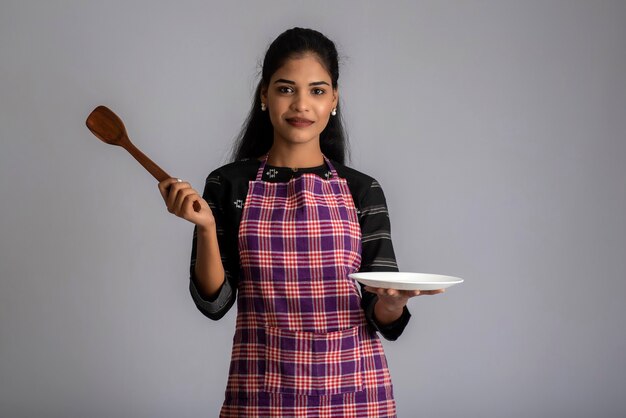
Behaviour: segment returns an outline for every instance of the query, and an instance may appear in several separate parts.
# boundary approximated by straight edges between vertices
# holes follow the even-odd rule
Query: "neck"
[[[268,164],[274,166],[280,167],[301,168],[317,167],[324,164],[324,158],[318,143],[310,144],[277,144],[275,143],[269,151]]]

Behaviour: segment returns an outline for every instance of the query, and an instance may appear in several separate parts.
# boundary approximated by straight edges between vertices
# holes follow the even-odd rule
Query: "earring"
[[[336,116],[337,112],[337,110],[335,107],[333,110],[332,108],[331,114],[332,116]]]
[[[267,107],[265,103],[263,101],[261,104],[261,109],[262,111],[266,111],[267,109]]]

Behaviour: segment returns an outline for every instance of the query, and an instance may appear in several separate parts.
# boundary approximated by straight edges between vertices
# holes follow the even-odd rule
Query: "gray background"
[[[266,0],[262,2],[154,1],[32,1],[0,0],[0,416],[180,417],[217,416],[226,383],[235,308],[220,322],[212,322],[196,311],[186,288],[192,225],[166,213],[154,180],[121,149],[101,144],[84,126],[85,117],[97,104],[106,104],[123,117],[132,140],[167,171],[201,188],[207,172],[227,161],[228,151],[249,107],[260,60],[270,40],[291,26],[315,27],[336,41],[343,58],[340,88],[353,151],[351,165],[379,179],[387,195],[400,269],[447,274],[467,279],[442,296],[411,299],[412,322],[398,342],[385,342],[401,417],[626,417],[626,330],[624,326],[626,282],[626,1],[511,1],[315,2]]]

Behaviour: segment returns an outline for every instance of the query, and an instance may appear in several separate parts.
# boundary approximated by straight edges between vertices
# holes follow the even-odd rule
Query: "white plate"
[[[349,274],[349,277],[367,286],[382,288],[389,288],[401,290],[432,290],[443,289],[463,282],[464,280],[456,277],[432,274],[401,272],[361,272]]]

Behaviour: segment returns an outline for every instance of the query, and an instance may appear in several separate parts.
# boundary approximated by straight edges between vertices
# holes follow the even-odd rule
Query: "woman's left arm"
[[[360,222],[363,234],[362,243],[363,262],[360,271],[398,271],[391,239],[391,224],[386,199],[381,186],[376,180],[372,179],[371,185],[361,199]],[[421,295],[434,295],[442,293],[443,289],[429,291],[388,289],[362,286],[364,307],[367,316],[371,316],[370,321],[387,339],[393,340],[397,339],[408,322],[410,315],[406,306],[410,298]]]
[[[363,187],[354,187],[360,191],[355,198],[355,202],[358,208],[359,218],[362,234],[362,263],[359,271],[366,272],[398,271],[395,255],[391,238],[391,225],[385,197],[381,185],[374,179],[370,179]],[[411,315],[406,306],[406,300],[401,308],[402,300],[389,300],[393,303],[379,303],[379,296],[377,292],[367,290],[365,286],[360,284],[362,297],[361,304],[368,323],[386,339],[392,341],[396,340],[403,332],[410,319]]]

